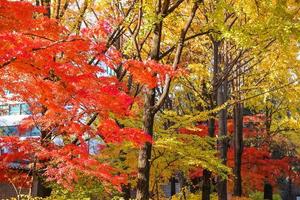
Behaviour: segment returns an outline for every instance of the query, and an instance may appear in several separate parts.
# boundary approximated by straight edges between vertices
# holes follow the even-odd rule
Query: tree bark
[[[37,197],[47,197],[51,195],[51,193],[52,189],[48,187],[45,186],[45,182],[43,181],[41,177],[41,173],[37,170],[36,169],[36,162],[38,161],[34,161],[34,168],[32,173],[33,179],[31,189],[31,195]],[[46,11],[44,14],[44,16],[50,18],[51,16],[51,1],[49,0],[40,0],[42,1],[37,0],[36,3],[37,6],[41,5],[40,4],[45,7]],[[40,139],[42,146],[45,145],[50,142],[51,138],[51,134],[50,136],[47,131],[41,131],[41,139]],[[44,107],[44,109],[42,112],[43,115],[45,111],[46,113],[47,108]]]
[[[138,164],[138,174],[137,187],[137,191],[136,200],[149,200],[149,191],[150,163],[152,147],[152,143],[146,142],[139,151]],[[152,137],[153,135],[153,129],[155,113],[153,110],[155,103],[155,88],[153,89],[146,89],[144,104],[143,121],[143,128],[145,132]],[[150,59],[157,61],[159,58],[160,48],[162,29],[162,21],[158,21],[154,26],[154,33],[152,41],[152,45],[150,55]],[[159,15],[161,8],[161,1],[158,1],[156,7],[156,14]]]
[[[129,200],[131,197],[131,192],[130,194],[131,190],[131,185],[129,184],[125,184],[127,185],[122,185],[122,196],[124,200]]]
[[[44,181],[39,177],[37,173],[34,173],[33,176],[33,180],[31,190],[31,195],[35,197],[49,197],[51,194],[52,189],[48,187],[46,187]]]
[[[202,200],[210,200],[211,184],[211,172],[209,170],[205,169],[204,168],[203,175],[202,193]],[[208,133],[210,137],[214,137],[214,135],[215,127],[214,129],[215,124],[215,120],[212,118],[208,120]]]
[[[141,148],[139,151],[138,164],[138,173],[137,192],[136,199],[141,200],[148,200],[149,198],[149,189],[150,167],[150,162],[151,156],[152,144],[148,142],[146,142]],[[144,108],[143,121],[144,131],[151,136],[153,136],[153,130],[154,118],[155,114],[152,110],[151,108],[153,107],[155,100],[155,90],[153,89],[148,89],[147,93],[145,95],[145,103]]]
[[[170,190],[171,196],[172,196],[176,194],[176,179],[174,176],[172,177],[170,183],[171,181],[171,192]]]
[[[210,200],[211,183],[211,172],[209,170],[205,169],[204,169],[203,173],[203,177],[202,192],[202,200]]]
[[[228,147],[227,134],[227,109],[225,108],[220,111],[219,110],[218,116],[219,122],[218,120],[219,128],[219,136],[220,138],[219,143],[219,147],[220,157],[222,161],[222,164],[226,165],[227,163],[227,151]],[[222,179],[222,177],[218,177],[218,199],[221,200],[227,200],[227,181],[226,179]],[[227,82],[225,81],[226,82],[222,83],[220,88],[218,88],[217,102],[219,106],[223,105],[226,101],[227,89]]]
[[[49,0],[41,0],[41,5],[45,7],[46,11],[44,15],[45,16],[49,18],[51,17],[51,1]],[[40,4],[38,2],[40,1],[36,1],[37,4]]]
[[[220,156],[220,158],[222,162],[222,164],[226,165],[227,163],[227,151],[228,147],[227,134],[227,108],[224,108],[218,112],[218,135],[220,139],[218,141],[218,145]],[[217,106],[223,106],[227,99],[228,83],[226,78],[224,78],[220,85],[217,89]],[[218,41],[213,41],[214,61],[214,67],[219,80],[221,80],[221,76],[220,75],[221,69],[219,63],[219,58],[220,54],[219,51],[220,42]],[[217,186],[218,190],[218,199],[221,200],[227,200],[227,180],[219,176],[218,178],[218,182]],[[222,70],[225,71],[225,69]]]
[[[242,182],[241,169],[242,163],[243,143],[243,107],[241,103],[236,103],[234,106],[234,146],[233,144],[234,150],[234,191],[233,195],[236,196],[242,196]]]
[[[143,127],[145,132],[152,137],[153,135],[153,129],[154,119],[155,115],[161,107],[168,94],[169,89],[171,80],[170,76],[166,76],[165,83],[163,87],[163,92],[157,102],[155,104],[155,89],[146,89],[144,105],[143,122]],[[152,143],[147,143],[139,150],[138,167],[137,196],[137,200],[149,200],[149,187],[150,165]],[[185,26],[181,31],[180,38],[177,49],[172,68],[176,70],[179,63],[182,51],[185,38],[192,21],[198,8],[198,4],[196,1],[193,6],[191,14]],[[152,44],[151,51],[149,57],[152,60],[159,61],[160,57],[160,50],[162,30],[163,23],[161,18],[159,21],[154,24],[154,34],[152,40]],[[171,12],[183,2],[183,0],[180,0],[169,9],[170,1],[168,0],[163,1],[158,0],[156,6],[156,14],[158,18],[163,17],[167,15]],[[156,74],[153,74],[154,77]]]
[[[288,191],[287,200],[293,200],[293,194],[292,185],[292,183],[293,185],[292,180],[290,176],[288,179]]]
[[[272,195],[273,197],[273,189],[271,184],[267,183],[264,185],[264,199],[269,200],[273,200]]]

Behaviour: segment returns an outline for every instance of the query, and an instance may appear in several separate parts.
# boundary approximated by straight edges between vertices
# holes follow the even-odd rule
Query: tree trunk
[[[172,196],[176,194],[176,178],[174,177],[172,177],[170,183],[171,181],[171,188],[170,195]]]
[[[220,159],[222,160],[222,164],[226,165],[227,163],[227,150],[228,146],[227,135],[227,108],[224,108],[218,112],[218,126],[219,128],[218,133],[219,139],[218,144],[220,155]],[[219,72],[220,68],[219,63],[219,48],[220,42],[215,41],[214,44],[214,64],[217,70],[218,79],[221,81],[220,85],[217,90],[217,105],[220,106],[224,105],[227,99],[228,83],[226,78],[222,79]],[[227,180],[222,179],[222,177],[218,177],[218,185],[217,183],[218,191],[218,199],[221,200],[227,200]]]
[[[203,172],[203,177],[202,192],[202,200],[210,200],[210,196],[211,184],[211,172],[209,170],[205,169]]]
[[[137,196],[137,200],[149,200],[149,183],[150,167],[151,151],[152,147],[151,143],[147,143],[139,150],[138,167]],[[153,136],[153,130],[154,118],[156,113],[161,107],[168,93],[170,85],[171,79],[168,75],[165,80],[164,91],[156,105],[155,102],[155,89],[146,89],[145,99],[144,104],[143,123],[144,131],[151,136]],[[161,42],[163,19],[160,17],[165,16],[169,13],[167,12],[173,12],[169,9],[170,1],[162,1],[158,0],[156,4],[156,15],[158,20],[154,25],[154,29],[153,33],[151,51],[149,57],[152,60],[159,61],[160,57],[160,46]],[[187,23],[181,31],[180,38],[172,67],[176,69],[179,63],[183,47],[186,34],[190,26],[193,19],[198,8],[198,2],[195,2],[190,16]],[[180,3],[171,9],[178,7]],[[152,76],[156,76],[155,72]]]
[[[143,145],[139,151],[138,164],[138,175],[137,188],[137,192],[136,199],[141,200],[148,200],[149,198],[149,186],[150,168],[150,164],[152,145],[152,144],[148,142]],[[145,101],[143,117],[143,121],[144,131],[151,136],[153,136],[153,128],[154,120],[155,112],[154,114],[151,108],[152,108],[154,104],[155,100],[155,90],[153,89],[148,89],[147,93],[145,95]]]
[[[52,189],[47,187],[44,185],[44,181],[36,174],[38,173],[34,173],[33,176],[33,181],[31,191],[31,195],[35,197],[49,197],[51,194]]]
[[[125,185],[122,185],[122,196],[124,200],[129,200],[131,197],[131,192],[130,194],[131,190],[131,185],[129,184]]]
[[[242,163],[243,143],[243,107],[241,103],[236,103],[234,106],[234,146],[233,144],[234,150],[234,191],[233,195],[236,196],[242,196],[242,184],[241,167]]]
[[[264,199],[269,200],[273,200],[272,195],[273,197],[273,190],[272,185],[271,185],[267,183],[264,185]]]
[[[227,112],[226,108],[225,108],[220,111],[219,110],[218,116],[219,122],[218,120],[219,128],[219,138],[220,138],[218,146],[219,146],[220,157],[222,161],[222,164],[226,165],[227,163],[227,150],[228,146],[227,135]],[[222,177],[218,177],[218,199],[221,200],[227,200],[227,181],[226,179],[222,179]],[[226,100],[227,83],[225,82],[220,86],[222,87],[218,88],[217,102],[219,106],[224,104]]]
[[[36,169],[36,161],[34,161],[34,165],[33,174],[32,172],[33,179],[31,189],[31,195],[35,197],[49,197],[51,194],[52,189],[48,187],[45,186],[45,182],[41,179],[40,174]],[[44,16],[50,18],[51,16],[51,1],[49,0],[40,0],[42,1],[37,0],[36,3],[37,6],[41,5],[40,4],[45,7],[46,11],[44,14]],[[41,142],[42,146],[49,142],[49,141],[51,138],[47,131],[42,131],[41,134]],[[46,110],[46,109],[48,109],[44,107],[44,109],[42,112],[43,115]]]
[[[41,0],[41,5],[45,7],[46,11],[44,14],[44,16],[48,17],[49,19],[51,16],[51,1],[49,0]],[[40,4],[38,2],[40,1],[36,1],[38,3],[36,4]]]
[[[136,197],[137,200],[149,200],[149,191],[150,163],[152,147],[152,144],[147,142],[139,151],[138,166],[137,194]],[[153,107],[155,104],[155,88],[153,89],[147,89],[145,96],[144,104],[143,123],[143,127],[144,131],[152,137],[153,136],[153,132],[154,118],[156,113],[153,111]],[[149,56],[151,60],[159,60],[160,47],[162,30],[162,19],[161,21],[154,23],[154,27],[151,51]],[[157,1],[156,10],[156,14],[159,15],[161,11],[161,1]],[[155,76],[155,74],[152,75]]]
[[[292,184],[292,180],[289,176],[288,183],[288,196],[287,200],[293,200],[293,195]]]
[[[211,172],[209,170],[205,169],[204,168],[203,175],[202,193],[202,200],[210,200],[211,184]],[[209,132],[208,132],[210,137],[214,137],[214,135],[215,127],[214,129],[215,124],[215,120],[212,118],[208,120],[208,128]]]

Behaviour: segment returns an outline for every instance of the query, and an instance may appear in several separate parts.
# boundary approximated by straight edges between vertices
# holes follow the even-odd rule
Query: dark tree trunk
[[[136,200],[149,200],[149,191],[150,163],[152,147],[152,143],[147,143],[139,150],[138,165],[138,172],[137,191]],[[155,104],[155,88],[153,89],[147,89],[145,96],[145,100],[143,118],[143,127],[144,131],[152,137],[153,136],[153,132],[154,118],[156,113],[153,111],[153,107]],[[159,59],[160,48],[162,29],[162,21],[158,21],[160,22],[155,23],[154,28],[151,51],[150,55],[150,59],[158,61]],[[161,1],[158,1],[156,7],[156,14],[159,15],[161,11]]]
[[[203,178],[202,193],[202,200],[210,200],[211,183],[211,172],[209,170],[205,169],[203,172]]]
[[[264,185],[264,199],[269,200],[273,200],[272,195],[273,197],[273,190],[272,185],[271,185],[267,183]]]
[[[31,187],[31,195],[35,197],[49,197],[51,194],[52,189],[46,186],[45,183],[40,176],[40,174],[36,169],[36,161],[34,161],[34,168],[32,172],[33,179]],[[40,6],[40,4],[45,7],[46,11],[44,14],[44,16],[50,18],[51,16],[51,1],[49,0],[40,0],[42,1],[36,0],[36,5],[39,6]],[[51,134],[50,136],[47,131],[42,131],[41,134],[41,142],[42,146],[47,144],[48,143],[50,138],[51,138]],[[46,112],[47,108],[43,107],[42,115],[44,112]]]
[[[175,195],[176,193],[176,178],[174,177],[172,177],[170,181],[171,183],[171,190],[170,193],[171,191],[171,196]]]
[[[137,200],[149,200],[149,183],[150,167],[151,151],[152,147],[151,143],[147,143],[139,150],[138,167],[137,196]],[[170,77],[165,80],[164,90],[156,104],[155,103],[155,89],[147,89],[145,96],[144,106],[143,121],[143,127],[145,132],[151,136],[153,136],[153,130],[154,118],[156,113],[161,107],[168,93],[170,85],[171,79]],[[162,31],[162,19],[154,24],[154,28],[152,40],[152,45],[150,54],[149,59],[159,61],[160,57],[160,47]],[[181,55],[186,34],[190,26],[193,19],[198,8],[198,3],[196,2],[193,7],[190,17],[185,26],[182,30],[180,35],[180,39],[178,44],[176,53],[172,67],[176,69],[179,63]],[[176,6],[169,10],[170,1],[162,1],[158,0],[156,6],[156,16],[160,17],[164,17],[174,9],[176,8]],[[157,76],[154,73],[153,76]],[[181,4],[179,3],[177,7]]]
[[[226,108],[225,108],[218,112],[219,126],[219,135],[220,139],[218,143],[220,155],[221,161],[222,159],[222,164],[226,165],[227,163],[227,150],[228,146],[227,135],[227,112]],[[227,200],[227,180],[222,178],[223,177],[218,177],[218,186],[217,184],[218,190],[218,199],[221,200]],[[218,105],[222,105],[225,103],[226,99],[226,93],[227,87],[226,82],[221,84],[223,85],[218,89],[218,95],[217,99]]]
[[[213,66],[214,77],[214,81],[213,85],[216,90],[216,98],[217,106],[221,106],[226,102],[227,94],[227,88],[228,86],[227,79],[223,77],[220,76],[222,71],[220,67],[220,62],[219,58],[220,56],[219,49],[221,42],[213,40],[212,38],[213,46],[213,57],[214,61]],[[222,160],[222,164],[226,165],[227,161],[227,148],[228,144],[226,136],[227,136],[227,108],[224,108],[218,112],[218,125],[219,129],[218,131],[218,135],[220,139],[218,141],[218,147],[220,155],[220,159]],[[217,189],[218,191],[218,199],[221,200],[227,200],[227,180],[222,179],[222,177],[218,177]],[[218,82],[221,81],[220,85]]]
[[[137,189],[137,193],[136,198],[139,200],[148,200],[149,198],[149,187],[150,167],[150,163],[148,158],[151,158],[151,150],[152,146],[151,144],[147,142],[140,150],[139,152],[138,165],[138,176]]]
[[[137,189],[137,193],[136,198],[139,200],[148,200],[149,198],[149,186],[150,168],[150,164],[152,145],[152,144],[148,142],[143,145],[139,151],[138,164],[138,176]],[[155,100],[155,90],[153,89],[149,89],[147,93],[145,95],[145,103],[144,108],[143,121],[144,131],[151,136],[153,135],[154,114],[151,108],[153,107]]]
[[[227,151],[228,147],[227,134],[227,108],[224,108],[218,112],[218,126],[219,128],[218,133],[219,137],[218,146],[220,154],[220,159],[222,160],[222,164],[226,165],[227,163]],[[224,105],[227,99],[228,83],[226,78],[219,76],[221,71],[219,63],[219,48],[220,42],[213,41],[214,51],[214,67],[216,68],[219,81],[221,81],[220,85],[217,89],[217,105],[220,106]],[[218,182],[217,186],[218,190],[218,199],[221,200],[227,200],[227,180],[222,178],[223,177],[218,177]],[[223,69],[224,72],[227,69]],[[222,80],[220,79],[225,78]]]
[[[293,195],[292,184],[292,180],[289,176],[288,183],[288,195],[286,196],[288,196],[287,200],[293,200]]]
[[[44,15],[49,18],[51,17],[51,1],[49,0],[41,0],[42,7],[43,6],[44,6],[46,10],[46,13]],[[40,1],[36,1],[37,4],[40,4],[38,2]]]
[[[289,176],[288,183],[288,200],[293,200],[293,190],[292,186],[293,182],[292,184],[292,180]]]
[[[234,156],[234,191],[233,195],[236,196],[242,196],[242,182],[241,169],[242,163],[243,143],[243,107],[241,103],[236,103],[234,107]]]
[[[209,170],[205,169],[203,172],[203,176],[202,193],[202,200],[210,200],[211,184],[211,172]],[[210,137],[214,137],[214,135],[215,127],[214,129],[215,124],[215,120],[212,118],[208,120],[208,128],[209,132],[208,132]]]
[[[131,190],[131,185],[129,184],[125,185],[122,185],[122,196],[124,200],[129,200],[131,197],[131,192],[130,194]]]
[[[51,190],[52,192],[51,188],[46,187],[44,182],[37,174],[33,174],[33,181],[31,191],[31,195],[35,197],[49,197],[51,194]]]

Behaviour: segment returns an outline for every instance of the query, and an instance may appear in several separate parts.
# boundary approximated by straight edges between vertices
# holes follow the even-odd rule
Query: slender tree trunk
[[[51,17],[51,1],[49,0],[41,0],[42,7],[43,6],[44,6],[46,10],[46,13],[44,15],[49,18]],[[40,1],[36,1],[37,4],[40,4],[38,2]]]
[[[170,190],[171,196],[172,196],[176,194],[176,179],[174,176],[172,177],[170,183],[171,181],[171,192]]]
[[[141,200],[148,200],[149,198],[149,186],[150,168],[150,164],[152,145],[152,144],[148,142],[143,145],[139,151],[138,164],[138,173],[137,192],[136,199]],[[152,108],[154,104],[155,98],[155,90],[153,89],[149,89],[147,93],[145,95],[145,103],[144,108],[143,121],[144,131],[151,136],[153,136],[153,128],[154,120],[155,112],[154,114],[151,108]]]
[[[204,168],[203,175],[202,193],[202,200],[210,200],[211,184],[211,172],[209,170],[205,169]],[[212,118],[208,120],[209,135],[210,137],[214,137],[214,135],[215,127],[214,129],[215,124],[215,120]]]
[[[37,160],[34,161],[34,166],[32,174],[33,178],[31,189],[31,194],[32,196],[41,197],[46,197],[50,196],[52,189],[48,187],[45,186],[45,182],[42,180],[41,175],[42,173],[35,168]],[[36,3],[37,6],[41,5],[40,4],[45,7],[46,11],[44,14],[44,16],[50,18],[51,16],[51,1],[49,0],[40,0],[42,1],[37,0]],[[51,138],[51,134],[50,136],[47,131],[42,131],[41,134],[41,142],[42,146],[45,145],[50,142]],[[46,113],[47,108],[44,107],[44,109],[42,112],[43,115],[45,111]]]
[[[242,163],[243,143],[243,107],[241,103],[236,103],[234,106],[234,155],[234,191],[233,195],[236,196],[242,196],[242,182],[241,169]]]
[[[122,185],[122,196],[124,200],[129,200],[131,197],[131,192],[130,194],[131,190],[131,185],[129,184],[125,184],[127,185]]]
[[[218,116],[219,122],[218,120],[219,128],[219,136],[220,138],[219,143],[219,147],[220,157],[222,161],[222,164],[226,165],[227,163],[227,156],[228,142],[226,136],[227,138],[227,109],[225,108],[220,111],[219,110]],[[218,199],[221,200],[227,200],[227,180],[220,177],[218,177]],[[222,105],[226,102],[227,88],[227,83],[225,82],[220,86],[222,87],[218,88],[217,102],[219,106]]]
[[[271,184],[267,183],[264,185],[264,199],[268,200],[272,200],[273,198],[272,199],[273,193],[273,189]]]
[[[51,188],[46,187],[44,183],[40,177],[39,177],[37,173],[36,173],[34,174],[33,175],[33,181],[31,190],[31,192],[32,190],[31,195],[37,197],[49,197],[51,193]]]
[[[210,200],[211,183],[211,172],[209,170],[205,169],[203,172],[203,178],[202,193],[202,200]]]
[[[139,150],[138,167],[137,196],[137,200],[149,200],[149,185],[150,167],[151,151],[152,147],[151,143],[147,143]],[[154,118],[156,113],[161,107],[168,93],[170,85],[171,79],[170,77],[166,78],[163,93],[155,105],[155,89],[146,89],[144,105],[143,122],[144,131],[151,136],[153,136],[153,130]],[[149,58],[153,60],[159,61],[162,30],[163,23],[161,17],[166,16],[168,12],[172,12],[173,8],[169,10],[170,1],[168,0],[164,1],[158,0],[156,6],[156,15],[160,20],[154,24],[154,28],[152,42],[151,52]],[[176,53],[172,67],[176,69],[179,63],[183,47],[186,34],[190,26],[193,19],[198,8],[198,2],[195,2],[193,6],[191,14],[186,24],[182,30],[180,36],[179,44],[178,44]],[[179,3],[177,7],[181,4]],[[154,77],[156,74],[153,74]]]
[[[228,146],[227,135],[227,108],[224,108],[218,112],[218,128],[219,126],[218,135],[219,137],[218,146],[220,154],[220,159],[222,160],[222,164],[226,165],[227,163],[227,150]],[[217,106],[223,106],[227,99],[228,83],[226,77],[220,84],[220,85],[217,90]],[[218,199],[221,200],[227,200],[227,180],[222,179],[222,177],[218,177],[218,182],[217,186],[218,190]],[[219,48],[220,42],[216,41],[213,42],[214,50],[214,67],[219,80],[221,81],[220,73],[221,71],[219,63]]]
[[[210,109],[214,109],[215,107],[217,94],[216,96],[217,86],[218,67],[219,69],[218,49],[219,43],[217,42],[213,42],[214,46],[213,63],[213,73],[212,86],[212,90],[211,94],[205,94],[206,93],[207,93],[205,86],[205,84],[203,84],[204,90],[203,92],[210,100]],[[211,186],[211,173],[209,170],[205,169],[203,172],[203,176],[202,195],[202,200],[210,200]],[[208,121],[208,136],[211,137],[215,137],[215,119],[211,117]]]
[[[292,180],[289,176],[288,183],[288,193],[287,198],[288,196],[287,200],[293,200],[293,195],[292,184]]]
[[[139,151],[138,166],[138,172],[137,191],[136,200],[149,200],[149,191],[150,163],[152,147],[152,144],[147,142]],[[153,89],[147,89],[145,96],[144,104],[143,123],[143,127],[144,131],[152,137],[153,136],[153,132],[154,118],[156,113],[152,109],[155,104],[155,88]],[[160,21],[155,23],[154,28],[151,51],[150,55],[150,59],[158,61],[159,59],[160,48],[162,29],[162,21]],[[160,0],[156,4],[156,14],[159,15],[162,6]]]

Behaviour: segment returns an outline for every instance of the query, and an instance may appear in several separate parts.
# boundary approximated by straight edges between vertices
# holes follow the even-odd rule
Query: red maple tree
[[[97,160],[94,156],[89,154],[89,150],[82,135],[89,135],[89,137],[101,137],[104,142],[117,143],[129,140],[138,146],[152,139],[142,131],[135,128],[124,128],[119,126],[114,119],[127,117],[132,114],[130,109],[135,99],[127,93],[125,84],[119,81],[116,77],[104,75],[104,66],[113,68],[117,65],[124,63],[127,70],[132,73],[137,82],[149,87],[153,87],[158,84],[159,80],[149,78],[154,71],[158,73],[163,67],[153,62],[145,63],[137,61],[124,61],[117,50],[107,45],[106,41],[112,30],[105,21],[100,21],[92,28],[82,30],[81,34],[75,35],[57,21],[49,18],[44,15],[46,11],[43,7],[39,7],[26,2],[0,0],[0,36],[1,40],[0,51],[0,96],[9,100],[26,102],[30,107],[31,115],[22,122],[20,129],[26,130],[37,126],[41,131],[41,138],[21,140],[16,137],[0,137],[0,149],[5,147],[9,151],[0,155],[0,181],[13,181],[13,177],[19,174],[15,184],[29,185],[27,177],[28,172],[13,170],[12,163],[18,162],[21,169],[36,170],[43,169],[43,175],[50,181],[55,181],[70,189],[80,174],[98,178],[105,185],[112,185],[119,186],[126,181],[125,175],[119,174],[110,166]],[[55,137],[63,138],[64,144],[59,146],[50,141]],[[97,123],[90,124],[88,120],[97,116]],[[8,98],[5,93],[9,90],[13,95]],[[141,68],[148,68],[144,73],[139,73]],[[22,181],[22,176],[27,179]]]

